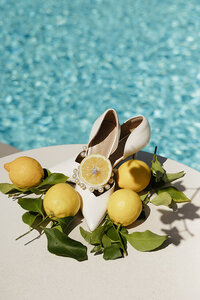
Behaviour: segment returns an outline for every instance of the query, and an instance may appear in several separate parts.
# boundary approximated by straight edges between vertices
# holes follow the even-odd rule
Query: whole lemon
[[[43,169],[38,161],[30,157],[24,156],[22,156],[9,163],[4,164],[4,168],[9,172],[9,177],[13,184],[20,188],[25,188],[32,187],[36,186],[40,184],[44,176],[44,172]]]
[[[148,185],[150,181],[151,177],[151,170],[146,163],[140,160],[132,159],[125,162],[118,168],[117,173],[117,182],[119,187],[122,188],[126,188],[131,189],[136,192],[139,192],[145,189]]]
[[[116,225],[119,224],[124,225],[122,226],[127,226],[133,223],[139,216],[142,210],[142,202],[138,194],[130,189],[120,189],[116,191],[109,197],[108,204],[108,214],[111,219]]]
[[[51,216],[52,214],[52,218],[62,218],[76,215],[80,208],[81,200],[81,199],[78,193],[73,187],[66,183],[58,183],[51,187],[46,193],[44,197],[43,202],[44,209],[47,215]]]

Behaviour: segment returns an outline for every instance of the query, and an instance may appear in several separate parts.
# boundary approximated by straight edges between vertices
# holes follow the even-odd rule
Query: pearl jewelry
[[[98,192],[101,193],[102,193],[104,189],[101,187],[99,189],[98,187]]]
[[[108,184],[106,184],[105,189],[108,190],[110,189],[110,185]]]

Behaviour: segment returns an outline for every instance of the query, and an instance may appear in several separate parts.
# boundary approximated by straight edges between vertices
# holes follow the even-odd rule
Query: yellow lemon
[[[93,187],[96,187],[105,185],[109,180],[111,176],[112,172],[112,166],[110,160],[104,156],[99,154],[92,154],[87,156],[82,160],[82,161],[79,168],[79,174],[80,178],[84,183]]]
[[[58,183],[51,187],[46,193],[44,197],[43,202],[44,209],[47,215],[51,216],[52,214],[52,218],[62,218],[70,216],[75,216],[79,210],[80,209],[81,199],[78,193],[73,187],[66,183]]]
[[[40,184],[44,176],[44,172],[43,169],[38,161],[30,157],[24,156],[22,156],[9,163],[4,164],[4,168],[9,172],[9,177],[13,184],[20,188],[25,188],[32,187],[36,186]]]
[[[138,194],[135,192],[129,189],[120,189],[116,191],[109,197],[108,204],[108,214],[111,219],[116,225],[120,224],[124,226],[127,226],[133,223],[139,216],[142,210],[142,202]]]
[[[125,162],[118,168],[117,173],[117,182],[119,187],[122,188],[126,188],[131,189],[136,192],[139,192],[145,189],[148,185],[150,181],[151,177],[151,170],[146,163],[140,160],[132,159]]]

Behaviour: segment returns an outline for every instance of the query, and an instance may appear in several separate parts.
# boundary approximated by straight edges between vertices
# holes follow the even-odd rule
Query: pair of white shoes
[[[103,192],[93,191],[89,186],[83,187],[77,178],[77,172],[80,163],[84,157],[90,154],[100,154],[110,159],[112,166],[115,167],[123,160],[131,155],[135,154],[147,145],[150,139],[150,128],[148,120],[142,115],[129,119],[120,126],[116,111],[112,109],[107,109],[94,123],[90,135],[88,144],[77,157],[64,161],[58,165],[54,166],[50,171],[63,173],[69,176],[69,181],[76,183],[75,188],[82,198],[82,212],[89,228],[92,231],[98,226],[106,214],[108,198],[114,191],[115,187],[115,183],[113,179],[111,179],[108,185],[109,189],[102,188]]]

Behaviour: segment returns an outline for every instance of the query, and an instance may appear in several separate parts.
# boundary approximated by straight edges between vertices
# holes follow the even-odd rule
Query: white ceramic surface
[[[178,180],[176,184],[192,201],[188,203],[179,205],[178,211],[173,213],[168,208],[150,205],[150,214],[146,221],[135,229],[131,227],[130,232],[135,230],[142,231],[149,229],[156,233],[171,235],[171,244],[162,250],[144,253],[138,251],[128,246],[128,256],[123,259],[112,261],[104,261],[102,256],[95,256],[89,253],[90,246],[88,250],[89,261],[80,262],[67,258],[59,257],[49,253],[46,248],[47,243],[45,236],[24,247],[25,242],[29,241],[35,233],[15,242],[16,237],[25,232],[28,228],[21,220],[21,216],[24,212],[17,203],[0,193],[0,206],[1,210],[0,227],[1,234],[0,245],[0,299],[5,300],[39,300],[58,300],[67,299],[108,300],[112,299],[135,300],[149,299],[154,300],[179,300],[198,299],[200,294],[200,173],[184,165],[168,159],[161,158],[165,168],[169,172],[176,172],[184,170],[186,174],[182,179]],[[23,155],[31,156],[39,160],[44,168],[51,168],[82,149],[82,145],[62,145],[16,153],[0,159],[0,182],[9,182],[8,173],[3,169],[3,164]],[[153,156],[141,151],[137,157],[149,162]],[[79,225],[70,236],[86,243],[79,235]],[[87,229],[83,219],[81,226]]]

